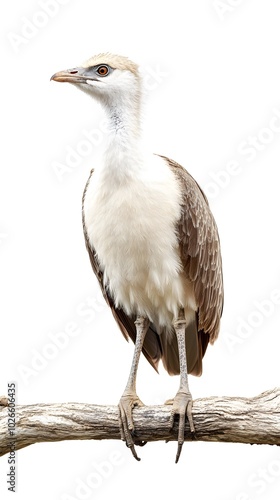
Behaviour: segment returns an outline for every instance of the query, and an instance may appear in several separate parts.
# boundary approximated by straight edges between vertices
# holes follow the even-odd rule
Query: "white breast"
[[[184,278],[181,268],[176,230],[176,224],[180,216],[181,206],[180,188],[174,175],[167,164],[162,158],[152,155],[134,169],[133,175],[125,175],[114,169],[101,168],[96,170],[91,179],[86,193],[84,205],[85,223],[90,243],[94,248],[104,272],[104,279],[117,305],[123,307],[127,314],[135,313],[148,316],[151,321],[163,326],[170,326],[180,307],[196,308],[191,284]]]

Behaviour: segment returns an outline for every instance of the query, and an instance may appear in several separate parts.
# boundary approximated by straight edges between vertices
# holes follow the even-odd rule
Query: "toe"
[[[193,420],[192,409],[192,400],[190,400],[187,405],[187,415],[190,427],[190,430],[192,434],[195,434],[195,429]]]
[[[168,427],[170,432],[172,431],[174,424],[175,416],[176,412],[174,408],[172,408],[170,417],[169,421],[169,425]]]
[[[141,459],[137,456],[135,449],[133,436],[134,432],[134,426],[132,414],[132,411],[135,406],[143,406],[142,401],[135,395],[130,395],[124,394],[121,398],[118,406],[119,410],[119,426],[120,430],[121,438],[126,444],[130,449],[135,459],[138,461]]]
[[[192,398],[190,392],[183,392],[181,389],[175,396],[174,400],[169,400],[165,403],[169,405],[171,401],[173,405],[171,411],[169,423],[169,428],[170,432],[174,427],[175,415],[179,415],[178,441],[178,445],[176,457],[176,464],[179,460],[185,438],[185,421],[187,416],[189,423],[191,432],[194,436],[195,430],[193,421],[192,410]]]

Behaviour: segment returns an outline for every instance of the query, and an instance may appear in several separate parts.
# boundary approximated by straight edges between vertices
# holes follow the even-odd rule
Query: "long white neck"
[[[123,182],[124,179],[134,175],[140,167],[142,157],[141,153],[142,149],[141,144],[141,133],[140,94],[139,89],[130,89],[126,94],[114,95],[103,103],[105,107],[108,119],[109,133],[102,166],[103,173],[108,175],[116,181]]]

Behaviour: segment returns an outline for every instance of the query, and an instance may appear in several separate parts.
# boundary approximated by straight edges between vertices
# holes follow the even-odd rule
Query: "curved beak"
[[[87,68],[78,67],[76,68],[60,71],[58,72],[53,75],[52,76],[50,80],[53,80],[59,82],[80,83],[86,83],[87,80],[92,79],[89,75],[86,75],[87,72]]]

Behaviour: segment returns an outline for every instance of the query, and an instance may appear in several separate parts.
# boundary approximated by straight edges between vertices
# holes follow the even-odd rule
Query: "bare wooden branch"
[[[236,397],[213,397],[195,400],[193,404],[193,418],[196,430],[196,439],[203,441],[235,442],[242,443],[280,445],[280,387],[252,398]],[[64,403],[62,404],[48,404],[20,405],[16,406],[16,428],[14,448],[19,449],[40,442],[51,442],[76,439],[91,439],[95,440],[108,439],[120,439],[118,420],[118,410],[116,406],[103,406],[75,403]],[[177,440],[178,425],[170,433],[168,428],[171,406],[144,406],[133,411],[136,437],[140,441]],[[0,400],[0,456],[10,452],[11,446],[11,437],[8,430],[8,401],[4,395]],[[188,423],[186,422],[185,435],[185,440],[192,440]]]

